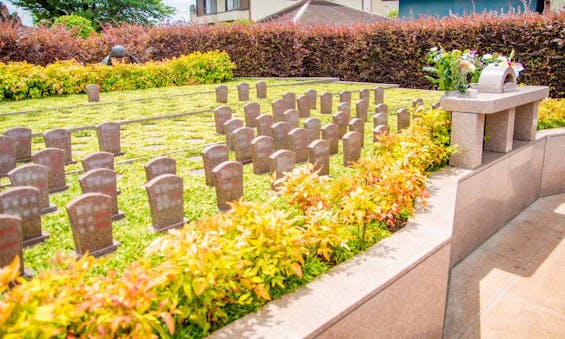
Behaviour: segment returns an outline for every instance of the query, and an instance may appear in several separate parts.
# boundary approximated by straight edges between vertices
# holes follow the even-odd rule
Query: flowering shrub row
[[[59,61],[44,67],[23,62],[0,63],[0,99],[12,99],[17,100],[42,97],[60,94],[76,94],[85,92],[85,87],[89,84],[99,84],[104,91],[140,89],[178,85],[210,83],[220,82],[232,79],[235,66],[225,52],[212,51],[204,53],[196,52],[189,55],[160,62],[148,62],[144,64],[118,64],[111,66],[96,64],[84,66],[74,61]]]
[[[137,337],[200,336],[311,280],[334,264],[341,262],[390,234],[390,228],[401,226],[414,212],[416,197],[424,199],[425,172],[446,164],[451,149],[446,143],[449,139],[448,122],[445,112],[434,111],[427,114],[409,129],[401,133],[382,137],[372,150],[372,154],[361,160],[349,174],[336,178],[320,176],[310,167],[296,169],[281,181],[279,195],[266,202],[236,202],[228,213],[207,217],[156,240],[146,251],[146,258],[140,258],[120,275],[112,273],[104,276],[94,273],[96,261],[88,256],[80,259],[57,257],[52,268],[29,280],[20,279],[15,287],[8,289],[8,283],[16,278],[19,268],[17,259],[11,266],[0,271],[0,337]]]
[[[197,51],[226,50],[237,66],[236,76],[335,76],[346,80],[396,83],[409,88],[431,88],[422,71],[428,50],[439,43],[447,50],[471,48],[481,54],[497,52],[507,55],[515,49],[515,58],[524,64],[525,70],[519,80],[527,84],[550,85],[552,97],[565,97],[565,59],[562,52],[565,12],[545,15],[531,14],[502,16],[476,15],[459,18],[429,18],[412,21],[389,21],[368,25],[358,25],[346,27],[318,26],[291,26],[284,24],[147,27],[131,26],[105,29],[102,35],[84,39],[73,37],[72,33],[60,28],[21,29],[6,23],[0,25],[0,61],[27,61],[44,65],[59,60],[75,59],[87,63],[100,62],[114,44],[126,45],[128,52],[145,61],[166,59]]]

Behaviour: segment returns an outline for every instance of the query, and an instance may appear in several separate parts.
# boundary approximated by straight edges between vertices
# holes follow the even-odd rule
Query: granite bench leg
[[[450,159],[450,165],[458,168],[473,169],[481,165],[482,161],[483,138],[483,134],[485,122],[485,114],[457,112],[452,112],[452,118],[451,145],[458,144],[458,153],[452,155]]]
[[[491,114],[486,115],[486,121],[484,150],[489,151],[504,153],[508,152],[512,149],[514,132],[515,112],[515,108],[510,109]]]
[[[525,140],[530,141],[535,139],[537,128],[538,113],[539,105],[539,101],[535,101],[521,106],[516,107],[516,111],[514,129],[514,139],[521,140]]]

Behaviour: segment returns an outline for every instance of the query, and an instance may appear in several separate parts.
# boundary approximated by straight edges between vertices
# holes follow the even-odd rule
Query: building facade
[[[453,14],[462,15],[472,13],[480,13],[484,11],[494,11],[505,14],[513,11],[522,12],[525,10],[535,11],[541,13],[551,10],[556,11],[563,8],[564,0],[400,0],[399,5],[399,16],[402,18],[418,18],[422,16],[434,16],[445,17]]]

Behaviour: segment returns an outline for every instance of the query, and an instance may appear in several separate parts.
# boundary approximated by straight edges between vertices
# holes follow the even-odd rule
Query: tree
[[[28,10],[32,13],[35,21],[39,22],[43,21],[52,22],[58,17],[66,15],[74,15],[83,17],[89,19],[98,27],[103,24],[111,24],[113,25],[121,23],[144,24],[152,24],[167,17],[176,11],[173,7],[163,4],[162,0],[41,0],[37,1],[33,0],[11,0],[13,4]]]

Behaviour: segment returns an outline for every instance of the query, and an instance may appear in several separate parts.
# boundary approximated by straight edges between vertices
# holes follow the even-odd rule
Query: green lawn
[[[144,186],[145,178],[143,165],[152,158],[170,152],[169,156],[177,160],[178,175],[184,179],[185,216],[191,221],[203,216],[217,213],[215,191],[205,185],[204,177],[195,172],[202,167],[200,153],[207,144],[226,141],[224,136],[216,135],[214,127],[213,114],[209,112],[174,118],[122,125],[122,149],[126,154],[116,158],[116,170],[119,175],[118,187],[122,192],[118,199],[120,208],[128,218],[114,223],[114,238],[122,244],[118,250],[100,261],[100,270],[104,271],[111,268],[120,270],[143,254],[146,246],[159,235],[150,232],[146,229],[151,223],[147,197]],[[215,101],[215,93],[187,94],[212,91],[217,85],[198,85],[109,93],[102,93],[102,102],[110,102],[104,105],[86,105],[86,95],[79,95],[12,102],[0,102],[0,131],[15,127],[30,127],[35,134],[55,128],[77,128],[107,121],[127,120],[203,110],[212,110],[219,106]],[[50,195],[51,201],[59,207],[59,211],[42,217],[43,229],[52,235],[45,243],[24,250],[25,266],[38,272],[47,268],[50,260],[58,250],[68,254],[75,252],[69,222],[64,207],[69,201],[81,194],[77,179],[82,173],[67,175],[67,181],[70,187],[67,191]],[[338,104],[338,92],[346,90],[353,91],[352,115],[355,114],[355,103],[360,89],[375,87],[367,84],[346,84],[336,83],[296,84],[291,86],[269,87],[267,99],[255,99],[255,83],[259,80],[237,79],[226,84],[229,88],[229,103],[236,117],[243,120],[243,105],[247,103],[237,101],[237,84],[243,81],[250,83],[250,99],[261,104],[263,113],[271,113],[271,102],[290,90],[299,96],[309,89],[315,89],[320,94],[327,91],[334,93],[334,111]],[[390,88],[385,90],[385,102],[389,107],[389,114],[394,114],[399,107],[410,107],[413,98],[422,98],[427,108],[443,94],[436,91],[397,89]],[[251,164],[244,167],[245,198],[249,200],[265,200],[270,196],[270,175],[253,175]],[[72,133],[73,157],[77,161],[98,150],[95,131],[91,130],[83,130]],[[339,153],[331,159],[331,176],[346,175],[350,170],[342,166],[342,157]],[[365,144],[370,146],[372,137],[372,121],[366,123]],[[45,147],[41,136],[33,139],[33,152]],[[331,121],[331,115],[321,115],[318,110],[311,115],[321,119],[323,125]],[[268,85],[285,84],[295,84],[296,80],[268,80]],[[7,115],[5,113],[38,109],[43,111],[16,115]],[[82,169],[78,163],[66,166],[67,173]],[[396,119],[391,115],[389,123],[395,130]],[[374,110],[374,104],[372,96],[369,111],[371,117]],[[2,179],[2,184],[8,184],[7,179]]]

